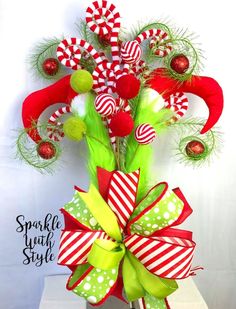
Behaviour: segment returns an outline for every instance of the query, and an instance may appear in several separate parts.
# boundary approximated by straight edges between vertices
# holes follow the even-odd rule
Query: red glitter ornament
[[[110,46],[111,34],[110,32],[104,35],[98,36],[98,40],[100,44],[104,47],[106,47]]]
[[[199,156],[203,154],[205,150],[205,146],[202,142],[197,140],[192,140],[194,141],[190,141],[186,146],[185,151],[186,149],[186,154],[190,157],[195,157]]]
[[[55,148],[54,144],[48,141],[43,141],[39,143],[37,147],[37,152],[40,157],[46,160],[51,159],[55,156],[56,152],[56,148]]]
[[[139,92],[140,88],[140,80],[138,80],[135,76],[131,74],[126,74],[128,75],[124,75],[119,78],[116,83],[116,91],[119,96],[123,99],[131,99],[137,96]]]
[[[42,65],[43,70],[46,75],[52,76],[56,75],[59,69],[59,61],[57,59],[53,58],[48,58],[46,59],[45,59]]]
[[[110,124],[110,128],[113,134],[118,137],[123,137],[129,135],[132,131],[134,126],[134,122],[130,114],[126,113],[127,112],[120,111],[112,117]]]
[[[183,74],[188,70],[189,66],[189,60],[184,54],[180,54],[173,57],[170,63],[170,67],[176,72],[179,74]]]

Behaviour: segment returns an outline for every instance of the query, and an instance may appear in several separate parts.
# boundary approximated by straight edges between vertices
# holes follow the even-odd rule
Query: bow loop
[[[195,245],[190,232],[169,228],[183,222],[192,211],[182,193],[179,189],[170,190],[167,183],[163,182],[153,187],[135,208],[135,204],[140,172],[139,170],[126,174],[119,171],[109,172],[98,168],[99,191],[92,184],[87,193],[80,190],[76,192],[76,196],[71,203],[66,205],[63,211],[65,218],[66,228],[62,231],[59,258],[58,262],[71,268],[73,272],[66,287],[78,295],[86,298],[91,304],[101,305],[115,290],[119,280],[119,270],[122,270],[124,291],[127,299],[132,302],[142,297],[148,303],[156,302],[165,309],[165,298],[176,290],[178,286],[175,280],[189,277]]]

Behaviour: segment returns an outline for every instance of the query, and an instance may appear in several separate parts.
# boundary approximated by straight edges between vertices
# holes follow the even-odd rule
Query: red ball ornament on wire
[[[147,123],[143,123],[145,124],[140,124],[135,130],[135,138],[138,143],[142,145],[146,145],[152,143],[156,137],[157,136],[156,133],[155,129],[149,124]]]
[[[110,124],[110,128],[113,134],[118,137],[124,137],[128,135],[132,132],[134,126],[134,122],[130,114],[126,113],[127,112],[120,111],[112,117]]]
[[[181,54],[174,56],[171,61],[170,64],[171,69],[175,71],[176,73],[180,74],[184,74],[189,68],[190,62],[189,64],[189,59],[184,54]]]
[[[111,42],[111,32],[108,33],[104,35],[99,35],[98,38],[99,43],[104,47],[106,47],[110,46]]]
[[[205,151],[205,144],[198,140],[194,140],[187,143],[185,150],[186,150],[186,154],[190,157],[198,157],[202,155]]]
[[[56,154],[56,148],[52,142],[48,141],[43,141],[39,143],[37,147],[37,152],[40,157],[46,160],[52,159]]]
[[[42,68],[45,74],[49,76],[53,76],[56,75],[59,69],[59,61],[57,59],[53,58],[49,58],[45,59],[42,65]]]
[[[130,74],[127,74],[122,76],[117,80],[116,85],[116,91],[119,96],[123,99],[131,99],[137,96],[139,92],[140,88],[140,80],[137,79],[134,75]]]
[[[101,94],[96,97],[95,102],[94,101],[96,111],[102,116],[106,117],[114,113],[116,109],[116,101],[111,94]]]

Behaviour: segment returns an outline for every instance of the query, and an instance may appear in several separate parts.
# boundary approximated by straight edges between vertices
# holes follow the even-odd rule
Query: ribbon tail
[[[131,302],[136,300],[144,296],[145,295],[145,291],[143,287],[139,281],[136,271],[134,267],[129,259],[127,255],[125,255],[123,263],[122,271],[124,287],[126,296],[129,302],[130,301]]]
[[[166,298],[168,296],[175,291],[178,287],[178,286],[175,280],[161,278],[155,275],[148,271],[140,261],[129,251],[127,251],[127,254],[129,259],[137,274],[137,276],[142,285],[143,289],[145,290],[147,294],[154,296],[155,298],[162,299]]]
[[[159,299],[149,294],[147,294],[147,295],[139,300],[139,303],[140,309],[146,309],[150,308],[155,309],[170,309],[170,308],[166,299]]]

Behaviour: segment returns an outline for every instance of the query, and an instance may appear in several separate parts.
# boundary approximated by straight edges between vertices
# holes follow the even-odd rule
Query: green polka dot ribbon
[[[134,186],[132,173],[126,174],[105,171],[100,168],[98,180],[102,179],[102,195],[92,184],[88,192],[76,191],[72,201],[65,205],[63,212],[65,219],[65,228],[62,232],[58,260],[59,264],[69,266],[72,272],[67,284],[67,289],[84,298],[92,304],[100,305],[113,293],[117,294],[117,286],[123,283],[124,293],[127,300],[132,302],[141,298],[147,308],[154,309],[166,308],[166,297],[175,291],[178,287],[175,280],[184,278],[189,275],[195,243],[191,240],[191,234],[186,231],[171,229],[171,227],[182,223],[191,212],[190,207],[179,189],[170,190],[167,183],[161,183],[152,188],[137,206],[134,200],[132,212],[126,222],[126,226],[120,223],[120,217],[113,204],[106,203],[112,198],[117,201],[117,207],[119,207],[119,214],[122,214],[122,207],[128,207],[117,200],[119,196],[114,196],[115,181],[118,174],[124,180],[121,187],[123,196],[127,186]],[[127,196],[122,200],[127,201],[129,192]],[[129,199],[129,208],[132,205]]]

